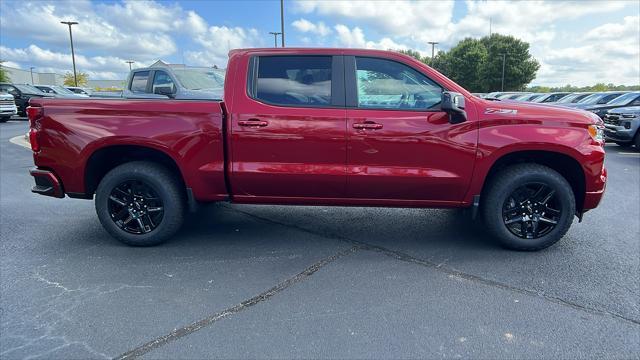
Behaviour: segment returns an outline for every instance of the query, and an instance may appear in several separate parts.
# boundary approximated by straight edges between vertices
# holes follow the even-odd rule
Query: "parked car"
[[[541,93],[528,93],[519,96],[512,100],[519,101],[530,102],[539,97],[545,94]]]
[[[568,92],[554,92],[552,93],[545,93],[541,96],[540,96],[531,101],[537,103],[552,103],[557,101],[561,99],[569,94]]]
[[[593,105],[588,107],[584,107],[583,109],[594,113],[600,117],[603,118],[607,111],[612,109],[624,107],[635,106],[640,106],[640,90],[635,92],[630,92],[615,98],[605,104],[601,104]]]
[[[158,98],[189,99],[207,99],[220,100],[222,97],[225,74],[224,70],[215,68],[193,67],[186,67],[176,68],[160,66],[156,67],[142,68],[132,70],[127,80],[127,86],[122,95],[126,98]]]
[[[520,93],[518,92],[491,92],[487,94],[486,94],[484,98],[487,99],[499,99],[502,97],[511,95]]]
[[[11,94],[14,98],[15,103],[18,109],[18,115],[22,116],[26,116],[26,109],[31,98],[42,98],[46,97],[49,98],[53,96],[44,93],[38,89],[30,85],[24,84],[20,84],[0,83],[0,92],[5,92]]]
[[[604,116],[605,132],[605,137],[621,146],[629,146],[634,145],[636,150],[640,150],[640,106],[633,106],[629,107],[624,107],[608,110]]]
[[[17,108],[15,103],[14,98],[11,94],[0,92],[0,123],[7,122],[12,116],[17,114]]]
[[[532,93],[516,93],[514,94],[505,95],[500,97],[499,98],[499,99],[504,100],[516,100],[516,99],[526,95],[530,95]]]
[[[52,95],[55,97],[66,98],[87,98],[90,96],[82,94],[77,94],[61,86],[53,85],[33,85],[37,88],[45,93]]]
[[[595,105],[605,104],[628,92],[626,91],[611,91],[607,92],[601,92],[595,93],[584,98],[576,103],[562,104],[557,104],[565,107],[580,109],[583,109],[591,107]]]
[[[65,88],[73,93],[82,95],[91,96],[91,95],[93,91],[92,89],[84,87],[80,87],[66,86]]]
[[[36,182],[32,192],[50,196],[94,199],[98,218],[109,233],[126,244],[142,246],[160,244],[178,231],[188,209],[195,210],[199,202],[230,201],[235,203],[470,208],[472,214],[480,214],[492,237],[511,249],[540,250],[562,239],[576,215],[581,219],[586,211],[597,206],[604,193],[606,179],[603,122],[593,113],[514,102],[487,101],[473,96],[459,85],[412,57],[386,50],[267,48],[231,50],[229,59],[223,100],[95,99],[31,100],[29,136],[36,167],[30,171]]]
[[[590,95],[594,93],[592,92],[577,92],[575,93],[571,93],[561,98],[557,101],[553,102],[549,102],[546,104],[560,105],[567,104],[576,103]]]

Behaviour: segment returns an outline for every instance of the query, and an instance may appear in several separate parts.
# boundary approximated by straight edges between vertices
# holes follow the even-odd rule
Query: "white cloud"
[[[298,30],[304,33],[312,33],[321,36],[326,36],[331,33],[331,29],[328,27],[321,21],[317,23],[314,23],[302,18],[293,22],[292,26]]]
[[[246,29],[239,27],[211,26],[207,31],[196,36],[195,41],[204,49],[201,51],[190,51],[186,53],[187,62],[194,65],[211,66],[213,65],[222,66],[226,65],[228,50],[239,48],[255,47],[263,42],[264,38],[260,37],[256,29]]]
[[[336,46],[355,48],[380,49],[383,50],[405,50],[410,48],[407,45],[398,43],[387,37],[382,38],[379,42],[370,41],[366,41],[364,33],[359,27],[356,27],[351,29],[345,25],[339,24],[334,27],[337,34],[337,41]]]

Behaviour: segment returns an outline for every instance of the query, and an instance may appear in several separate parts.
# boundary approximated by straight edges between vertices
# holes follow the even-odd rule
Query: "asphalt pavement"
[[[464,358],[639,358],[640,350],[640,152],[607,144],[608,190],[600,207],[586,214],[583,223],[575,221],[567,236],[551,248],[533,254],[503,250],[485,236],[480,225],[472,223],[457,210],[259,206],[213,204],[190,216],[179,236],[159,247],[130,248],[114,240],[101,228],[91,201],[48,198],[30,193],[32,182],[27,169],[33,165],[31,151],[8,141],[28,131],[26,121],[11,121],[0,126],[0,358],[72,359],[83,358]]]

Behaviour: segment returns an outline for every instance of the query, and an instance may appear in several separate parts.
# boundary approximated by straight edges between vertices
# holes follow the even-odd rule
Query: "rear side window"
[[[254,86],[250,91],[253,97],[268,103],[287,106],[331,106],[332,56],[267,56],[257,58],[257,74]]]
[[[146,92],[147,82],[149,75],[149,71],[142,71],[134,73],[133,78],[131,84],[131,91],[136,92]]]
[[[384,59],[363,57],[356,57],[356,72],[358,103],[358,108],[371,108],[401,110],[407,109],[418,110],[425,110],[434,108],[441,103],[442,88],[419,72],[403,64],[393,61]]]

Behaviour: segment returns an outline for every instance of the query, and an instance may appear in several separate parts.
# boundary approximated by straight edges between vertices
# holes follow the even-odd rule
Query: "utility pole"
[[[285,42],[284,17],[284,0],[280,0],[280,5],[281,25],[281,45],[284,49],[285,46]]]
[[[268,33],[274,36],[274,47],[277,47],[277,39],[278,35],[279,35],[283,34],[280,32],[270,32]]]
[[[76,71],[75,58],[73,43],[72,32],[72,28],[71,30],[72,25],[74,25],[78,24],[78,22],[72,21],[61,21],[62,24],[64,24],[68,25],[70,38],[72,57],[73,68],[74,78],[74,82],[76,87],[78,86],[77,75]]]
[[[492,19],[490,16],[489,21],[489,37],[491,37],[492,33]]]
[[[439,42],[428,42],[428,44],[431,44],[432,48],[432,60],[434,59],[435,51],[435,45],[439,44]]]
[[[30,67],[31,83],[32,81],[31,85],[34,85],[34,81],[33,72],[34,67]]]
[[[501,91],[504,91],[504,87],[505,73],[506,53],[502,53],[503,60],[502,67],[502,80]]]
[[[136,62],[135,61],[129,60],[128,60],[124,62],[129,64],[129,68],[131,72],[132,69],[132,64]]]

